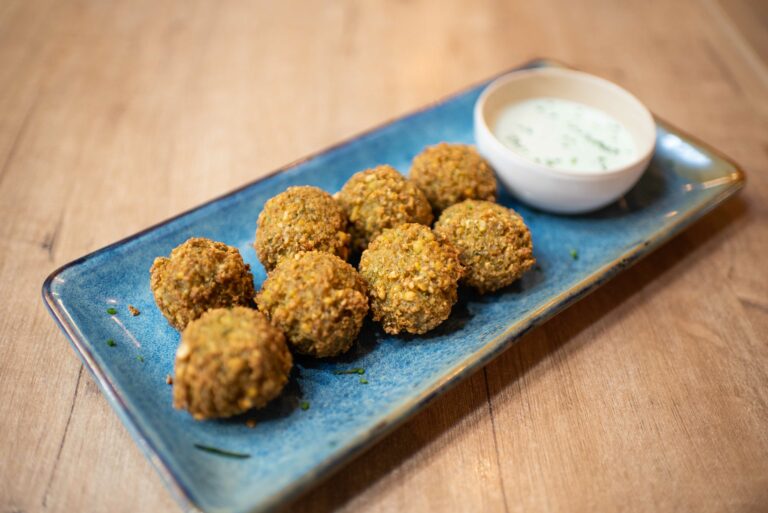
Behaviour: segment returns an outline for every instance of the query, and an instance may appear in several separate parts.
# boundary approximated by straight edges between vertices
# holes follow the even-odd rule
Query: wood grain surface
[[[768,510],[768,51],[765,3],[758,0],[621,1],[419,1],[311,2],[3,0],[0,13],[0,513],[179,510],[45,310],[38,294],[44,277],[57,266],[236,187],[280,165],[536,56],[554,57],[628,87],[664,118],[722,150],[743,165],[748,177],[747,189],[651,256],[542,327],[289,508],[293,511],[407,512],[622,511],[758,512]]]

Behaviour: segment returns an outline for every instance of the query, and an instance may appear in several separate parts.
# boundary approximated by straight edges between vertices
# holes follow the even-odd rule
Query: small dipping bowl
[[[654,151],[656,138],[656,127],[651,113],[636,97],[617,85],[604,79],[585,73],[572,70],[547,68],[514,72],[496,79],[480,95],[474,107],[474,134],[479,152],[494,168],[500,180],[519,199],[542,210],[558,213],[574,214],[595,210],[614,202],[635,185],[647,167]],[[499,114],[507,107],[526,100],[545,97],[556,98],[581,103],[602,111],[621,123],[630,133],[635,143],[636,157],[623,166],[587,172],[558,169],[531,161],[505,145],[494,133]]]

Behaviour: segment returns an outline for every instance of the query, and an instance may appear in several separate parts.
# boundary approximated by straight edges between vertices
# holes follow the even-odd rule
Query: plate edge
[[[193,494],[178,480],[172,471],[165,463],[156,446],[144,434],[117,390],[113,387],[111,382],[104,374],[102,369],[84,343],[83,337],[78,334],[72,323],[67,320],[67,315],[59,306],[53,295],[50,285],[56,274],[52,274],[44,281],[42,291],[43,303],[51,316],[69,341],[80,362],[89,372],[109,404],[138,446],[143,455],[147,458],[183,511],[198,512],[203,512],[192,499]]]

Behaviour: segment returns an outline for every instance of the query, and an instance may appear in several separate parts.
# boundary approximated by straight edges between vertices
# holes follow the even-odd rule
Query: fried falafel
[[[509,285],[519,278],[535,264],[531,235],[522,218],[513,210],[492,202],[473,200],[468,200],[446,208],[435,224],[434,230],[438,237],[448,241],[459,251],[459,257],[467,272],[463,278],[464,283],[475,288],[481,293],[491,292]]]
[[[353,247],[359,251],[363,251],[369,243],[385,229],[406,223],[415,223],[430,225],[433,220],[432,209],[424,193],[413,183],[392,167],[386,164],[354,174],[344,185],[336,197],[348,216]]]
[[[282,259],[302,251],[323,251],[337,256],[344,260],[348,259],[350,237],[347,231],[347,216],[330,194],[316,187],[310,186],[291,187],[267,201],[258,218],[256,236],[254,246],[260,261],[268,272],[272,271]]]
[[[234,416],[253,408],[262,407],[279,395],[287,382],[292,364],[292,357],[287,347],[283,333],[271,324],[264,314],[243,306],[229,309],[221,308],[210,310],[184,328],[175,359],[175,376],[173,382],[173,403],[175,408],[188,410],[196,420]]]
[[[170,324],[178,330],[183,330],[189,322],[199,317],[208,309],[241,305],[247,306],[252,304],[255,293],[253,279],[249,265],[245,264],[238,250],[223,243],[204,238],[191,238],[171,251],[170,257],[157,257],[150,270],[150,287],[159,308]]]
[[[440,241],[429,228],[420,224],[410,223],[386,230],[371,243],[362,255],[359,268],[361,275],[368,285],[370,304],[374,320],[382,323],[384,331],[390,334],[397,334],[403,331],[414,334],[423,334],[438,326],[449,317],[453,305],[457,300],[457,284],[464,271],[458,257],[458,251],[448,243]]]
[[[467,199],[477,199],[489,201],[495,201],[497,186],[493,171],[489,165],[471,145],[441,143],[426,148],[413,159],[410,175],[411,180],[424,192],[436,214],[454,204]]]
[[[291,347],[299,353],[319,357],[331,357],[346,352],[356,339],[369,308],[365,283],[353,267],[334,255],[316,251],[299,253],[283,260],[268,277],[256,299],[259,309],[269,317],[272,323],[284,331]]]

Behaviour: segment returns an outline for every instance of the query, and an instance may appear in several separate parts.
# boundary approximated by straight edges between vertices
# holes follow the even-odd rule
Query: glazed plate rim
[[[745,176],[740,166],[717,150],[654,116],[656,123],[717,156],[732,168],[719,193],[706,203],[688,210],[674,222],[665,225],[642,244],[628,250],[621,257],[598,268],[589,276],[549,300],[517,321],[507,326],[503,333],[491,339],[480,349],[470,354],[423,391],[411,395],[372,428],[361,432],[301,477],[292,481],[288,486],[269,497],[267,501],[253,505],[252,511],[269,510],[291,500],[331,474],[409,419],[434,399],[488,363],[531,329],[545,322],[657,248],[713,209],[744,186]],[[113,409],[182,507],[187,510],[201,511],[192,499],[193,495],[174,473],[148,435],[135,419],[117,387],[106,375],[87,346],[86,338],[53,295],[52,283],[62,273],[91,259],[122,246],[190,214],[230,197],[271,177],[373,134],[394,122],[401,121],[443,104],[511,71],[532,66],[568,67],[552,59],[540,58],[531,60],[471,85],[415,110],[384,122],[323,149],[296,160],[224,194],[76,259],[61,266],[50,274],[43,283],[42,294],[45,305],[56,322],[69,339],[85,366],[91,373]]]

